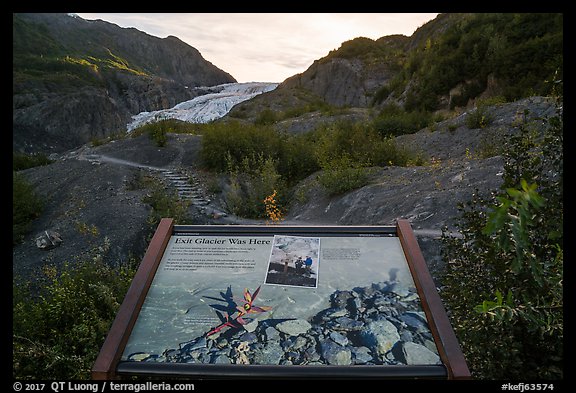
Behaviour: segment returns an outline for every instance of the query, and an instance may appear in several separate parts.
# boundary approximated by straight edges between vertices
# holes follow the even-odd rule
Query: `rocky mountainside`
[[[128,29],[100,20],[90,21],[67,14],[13,14],[13,150],[33,152],[58,152],[77,147],[89,141],[123,131],[133,115],[141,112],[168,108],[204,93],[193,88],[236,82],[233,77],[204,59],[196,49],[172,36],[163,39],[149,35],[133,28]]]
[[[473,107],[477,99],[498,95],[510,102],[529,95],[547,95],[551,86],[544,81],[561,78],[563,66],[563,14],[441,14],[415,31],[412,36],[395,35],[382,37],[376,40],[360,37],[343,43],[340,47],[314,62],[306,71],[286,79],[276,90],[254,100],[239,105],[229,115],[252,120],[266,109],[285,114],[297,106],[303,108],[298,114],[314,112],[323,107],[373,109],[376,113],[389,105],[398,106],[409,112],[434,112]]]
[[[405,51],[410,40],[408,37],[400,35],[384,37],[376,41],[366,38],[359,38],[343,43],[340,49],[332,52],[325,57],[314,62],[305,72],[293,76],[284,81],[280,87],[287,89],[304,89],[312,92],[323,99],[328,104],[340,107],[370,107],[371,98],[380,86],[388,84],[398,71],[398,66],[396,62],[398,54]],[[376,45],[384,49],[377,60],[366,61],[365,57]]]

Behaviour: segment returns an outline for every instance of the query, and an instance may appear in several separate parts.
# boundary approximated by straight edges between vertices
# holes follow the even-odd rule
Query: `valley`
[[[25,276],[49,263],[60,264],[89,255],[108,241],[104,257],[111,265],[142,254],[157,204],[177,206],[168,211],[190,222],[201,224],[265,224],[267,220],[243,199],[257,181],[282,181],[283,223],[299,225],[389,225],[399,218],[409,219],[429,252],[429,263],[441,265],[438,248],[425,245],[438,237],[444,227],[453,232],[458,203],[467,201],[476,191],[489,194],[502,183],[503,163],[501,158],[503,143],[524,124],[553,114],[552,100],[544,98],[554,88],[549,82],[561,72],[562,14],[442,14],[416,30],[411,37],[396,35],[373,40],[361,37],[342,43],[341,47],[314,62],[307,70],[280,83],[237,83],[233,77],[204,59],[196,49],[171,36],[162,39],[102,21],[89,21],[66,14],[14,14],[14,65],[13,151],[23,154],[47,154],[53,164],[19,171],[44,202],[46,210],[36,219],[23,243],[14,246],[14,270]],[[49,251],[34,249],[34,236],[49,229],[62,232],[62,246]],[[512,73],[507,52],[514,51],[521,72]],[[276,159],[270,175],[239,172],[262,170]],[[530,66],[539,58],[549,59],[537,68]],[[155,122],[169,120],[176,123],[157,127]],[[208,142],[213,155],[204,154]],[[220,140],[212,137],[218,128]]]
[[[178,224],[205,225],[388,226],[403,218],[409,221],[475,379],[562,379],[563,367],[563,13],[442,13],[410,35],[352,38],[309,65],[307,69],[278,83],[256,82],[238,83],[232,75],[206,60],[198,50],[172,35],[161,38],[101,20],[85,20],[75,14],[13,14],[13,377],[25,379],[86,379],[160,219],[169,216]],[[249,342],[200,339],[165,353],[175,361],[197,359],[202,351],[246,349],[267,345],[261,332]],[[401,352],[418,345],[407,327],[415,318],[398,320],[398,309],[407,306],[395,293],[390,315],[367,312],[357,323],[373,325],[383,319],[396,335],[402,330]],[[318,327],[318,342],[307,349],[308,354],[333,360],[349,340],[341,334]],[[284,351],[288,332],[265,329],[286,339],[272,351],[274,364],[293,361],[295,354]],[[375,305],[376,298],[355,296],[351,311],[356,316]],[[343,364],[372,362],[369,347],[348,354]],[[153,328],[163,329],[170,318],[154,319]],[[343,308],[343,291],[329,296]],[[373,285],[360,290],[382,298]],[[152,360],[148,353],[135,353],[135,360]],[[204,359],[217,364],[222,357]],[[264,56],[267,61],[288,61]]]
[[[61,263],[88,256],[108,238],[112,246],[103,256],[112,265],[144,252],[150,208],[144,201],[149,190],[133,186],[135,180],[144,176],[154,177],[170,192],[174,192],[185,205],[188,223],[224,225],[268,225],[267,219],[249,219],[236,216],[227,209],[225,195],[210,188],[216,182],[225,182],[225,178],[205,170],[200,159],[202,135],[168,134],[168,141],[164,147],[158,147],[147,135],[117,140],[98,146],[87,145],[60,155],[53,164],[21,171],[46,202],[45,212],[33,224],[33,229],[22,244],[14,246],[14,273],[27,276],[36,274],[44,264]],[[315,173],[294,186],[294,198],[280,225],[393,225],[396,219],[404,218],[410,220],[431,269],[439,269],[443,265],[439,240],[443,227],[455,232],[454,218],[458,216],[457,204],[468,200],[476,192],[486,195],[498,189],[502,180],[503,162],[497,151],[499,140],[519,127],[518,116],[526,112],[528,124],[539,125],[538,119],[555,114],[552,101],[539,97],[534,97],[507,104],[501,104],[490,108],[490,114],[494,120],[488,128],[470,129],[465,124],[466,114],[437,124],[435,130],[425,129],[413,134],[397,137],[396,142],[417,150],[427,157],[428,164],[419,166],[372,168],[367,185],[341,195],[331,196],[317,182]],[[63,241],[60,247],[48,251],[37,249],[33,237],[45,230],[53,230],[61,234]],[[93,227],[96,234],[82,233],[82,226]]]

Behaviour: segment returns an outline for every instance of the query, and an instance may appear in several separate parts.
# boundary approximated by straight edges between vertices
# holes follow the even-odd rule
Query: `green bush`
[[[477,106],[484,106],[482,107],[500,105],[505,103],[507,102],[505,97],[497,95],[498,96],[493,96],[480,99],[477,100],[476,103]]]
[[[30,284],[17,279],[13,280],[13,377],[21,379],[61,380],[90,379],[90,371],[118,309],[130,284],[135,271],[135,266],[110,267],[99,260],[89,260],[74,266],[67,265],[58,273],[54,267],[45,268],[44,285],[39,290],[32,290]]]
[[[318,161],[321,167],[325,167],[331,162],[336,162],[340,157],[347,156],[347,161],[354,162],[361,166],[370,166],[374,159],[373,154],[376,144],[381,140],[377,135],[361,124],[349,122],[337,122],[320,127],[316,132],[315,153]]]
[[[32,221],[40,216],[43,208],[42,202],[35,192],[34,188],[19,174],[13,171],[13,245],[20,243],[28,232]]]
[[[164,147],[167,142],[167,133],[181,133],[196,134],[201,127],[201,125],[190,123],[175,119],[164,119],[151,123],[145,124],[135,129],[131,133],[132,137],[136,137],[142,135],[148,135],[151,140],[153,140],[158,147]]]
[[[324,167],[326,162],[332,161],[346,154],[351,162],[358,166],[387,166],[391,165],[404,166],[417,161],[415,155],[404,148],[397,146],[392,136],[384,137],[369,124],[345,122],[338,122],[317,129],[314,135],[314,149],[319,165]]]
[[[151,127],[149,132],[149,136],[155,143],[158,147],[163,147],[166,145],[167,141],[167,129],[162,126],[158,126],[153,128]]]
[[[397,136],[416,132],[432,124],[433,120],[433,116],[430,112],[422,111],[413,111],[409,112],[402,109],[397,106],[392,104],[385,107],[373,122],[374,129],[384,136]]]
[[[284,206],[289,195],[289,189],[303,179],[320,169],[325,170],[321,177],[324,184],[331,193],[340,193],[364,185],[367,178],[367,167],[395,165],[403,166],[422,164],[422,157],[396,145],[392,137],[384,137],[374,130],[371,124],[365,124],[349,122],[337,122],[320,126],[316,130],[296,135],[280,133],[267,126],[247,125],[233,121],[225,123],[212,123],[203,127],[203,140],[201,156],[206,169],[228,173],[231,187],[225,193],[226,204],[234,214],[250,218],[265,217],[262,203],[262,199],[270,195],[276,188],[279,203]]]
[[[279,117],[278,116],[276,112],[270,109],[265,109],[259,113],[255,119],[254,122],[255,125],[271,125],[277,122]]]
[[[239,165],[235,165],[229,158],[229,170],[230,186],[224,195],[227,207],[230,212],[239,216],[249,218],[267,218],[266,207],[264,203],[264,199],[276,192],[280,208],[286,188],[280,174],[276,171],[276,164],[272,158],[259,155],[245,157]]]
[[[315,97],[306,99],[307,102],[308,103],[292,107],[280,113],[278,120],[282,120],[299,117],[307,113],[317,112],[317,111],[324,115],[330,116],[345,112],[347,108],[339,108],[332,105],[320,98]]]
[[[322,171],[318,176],[318,181],[327,191],[329,195],[338,195],[361,187],[367,184],[368,180],[369,169],[357,163],[353,162],[347,154],[340,156],[327,161],[323,162]]]
[[[484,132],[482,135],[477,151],[479,158],[483,159],[492,157],[502,155],[504,146],[501,142],[505,138],[505,134],[500,130],[498,129],[494,131]]]
[[[165,188],[162,182],[152,177],[148,177],[142,180],[144,187],[149,189],[149,191],[142,201],[151,205],[152,209],[148,221],[151,228],[155,228],[163,217],[170,217],[174,219],[175,223],[180,224],[192,224],[191,220],[188,214],[188,209],[189,203],[179,198],[178,193],[174,190],[169,190]]]
[[[475,109],[467,114],[465,122],[466,126],[471,129],[485,128],[493,121],[493,117],[489,114],[485,108],[480,106]]]
[[[563,378],[563,122],[560,114],[547,120],[545,132],[523,125],[519,134],[511,138],[504,148],[505,169],[503,186],[497,195],[483,196],[476,193],[471,201],[459,206],[462,215],[457,220],[462,239],[443,235],[443,250],[446,267],[441,279],[442,287],[441,293],[474,377],[486,379],[558,379]]]
[[[262,155],[266,157],[278,157],[282,141],[281,135],[268,126],[263,126],[244,124],[237,121],[231,121],[224,123],[213,123],[205,125],[203,129],[202,147],[200,152],[200,156],[204,166],[209,169],[219,172],[225,172],[228,168],[227,158],[231,159],[232,166],[238,166],[245,157]]]
[[[13,152],[13,170],[18,171],[38,166],[45,166],[53,162],[43,153],[31,154],[21,153],[17,152]]]
[[[276,163],[278,172],[286,182],[287,186],[291,186],[320,169],[320,167],[315,154],[316,146],[315,142],[316,138],[313,132],[299,135],[281,135],[281,146]]]
[[[371,106],[373,106],[379,104],[383,101],[386,100],[391,93],[392,91],[388,85],[384,85],[377,89],[372,98],[371,102]]]
[[[398,147],[392,138],[383,138],[367,124],[344,122],[338,122],[316,130],[315,153],[322,172],[318,177],[320,184],[332,195],[340,194],[363,186],[367,184],[369,172],[368,168],[374,166],[407,165],[412,156],[407,150]]]
[[[143,202],[149,204],[152,208],[147,221],[151,228],[155,228],[163,217],[172,217],[177,224],[190,224],[192,223],[188,215],[188,207],[189,203],[180,199],[176,191],[167,189],[162,181],[156,177],[148,174],[143,171],[137,171],[133,177],[127,182],[127,190],[142,190],[146,189],[147,193],[143,199]]]

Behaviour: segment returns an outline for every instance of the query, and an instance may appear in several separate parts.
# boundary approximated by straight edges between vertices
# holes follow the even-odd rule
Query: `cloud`
[[[122,27],[134,27],[151,35],[163,38],[169,35],[175,36],[199,50],[203,57],[218,67],[233,75],[239,81],[265,81],[280,82],[293,75],[304,71],[316,60],[327,55],[330,50],[337,49],[342,42],[361,36],[376,39],[386,35],[397,34],[411,35],[415,29],[434,18],[437,14],[370,14],[316,13],[312,14],[300,13],[273,14],[261,13],[249,14],[245,13],[143,14],[100,14],[78,13],[84,19],[100,19],[117,24]]]

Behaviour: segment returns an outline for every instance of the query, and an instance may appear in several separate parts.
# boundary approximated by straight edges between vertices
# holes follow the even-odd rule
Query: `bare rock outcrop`
[[[323,99],[326,103],[339,107],[358,107],[365,108],[371,105],[372,98],[379,87],[389,82],[396,74],[387,62],[381,62],[369,63],[357,58],[327,57],[313,63],[305,72],[293,76],[284,81],[278,89],[295,89],[300,88],[307,89]]]

